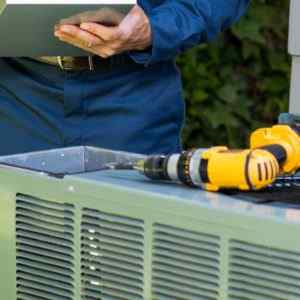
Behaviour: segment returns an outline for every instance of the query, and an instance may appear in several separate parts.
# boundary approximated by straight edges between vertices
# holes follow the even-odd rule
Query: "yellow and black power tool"
[[[150,156],[144,160],[139,161],[134,167],[151,179],[158,180],[170,180],[180,182],[190,186],[200,187],[209,191],[217,191],[221,189],[237,189],[246,191],[262,189],[275,181],[278,176],[284,174],[294,174],[300,167],[300,125],[296,122],[288,124],[281,124],[268,128],[259,129],[252,133],[250,140],[250,148],[243,150],[231,150],[226,147],[213,147],[209,149],[201,149],[193,150],[167,156],[159,155]]]

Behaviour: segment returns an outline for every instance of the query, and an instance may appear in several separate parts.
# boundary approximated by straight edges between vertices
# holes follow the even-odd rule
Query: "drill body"
[[[300,167],[300,126],[295,124],[293,125],[276,125],[272,127],[259,129],[252,134],[250,140],[250,148],[242,150],[231,150],[226,147],[213,147],[209,149],[201,149],[193,150],[167,156],[150,156],[145,160],[140,162],[137,168],[149,178],[157,180],[170,180],[180,182],[187,185],[200,187],[209,191],[217,191],[221,189],[258,190],[263,188],[274,182],[279,175],[286,174],[294,174]]]

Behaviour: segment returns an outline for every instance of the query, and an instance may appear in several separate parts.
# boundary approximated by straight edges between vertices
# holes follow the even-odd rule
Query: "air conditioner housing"
[[[27,154],[1,158],[0,173],[0,281],[1,300],[18,300],[300,300],[300,211],[296,209],[256,204],[231,197],[166,183],[155,183],[132,171],[97,171],[106,163],[116,161],[134,161],[142,156],[84,147]]]

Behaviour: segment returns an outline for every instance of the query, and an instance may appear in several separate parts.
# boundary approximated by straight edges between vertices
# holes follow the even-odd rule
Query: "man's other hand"
[[[62,41],[85,50],[101,57],[106,58],[125,51],[134,50],[143,50],[152,45],[152,39],[151,28],[148,17],[147,17],[142,9],[138,6],[134,6],[132,10],[125,17],[120,24],[113,26],[104,26],[97,23],[83,23],[79,26],[69,25],[61,25],[55,28],[55,36],[57,37]]]

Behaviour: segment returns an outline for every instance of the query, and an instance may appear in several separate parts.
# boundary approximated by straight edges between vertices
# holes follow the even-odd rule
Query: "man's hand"
[[[96,55],[106,58],[125,51],[132,50],[143,50],[150,46],[152,42],[151,26],[148,18],[140,7],[135,6],[123,20],[119,25],[113,26],[104,26],[97,23],[83,23],[79,26],[71,25],[61,25],[55,28],[55,36],[59,38],[59,39],[72,45],[83,49]]]

